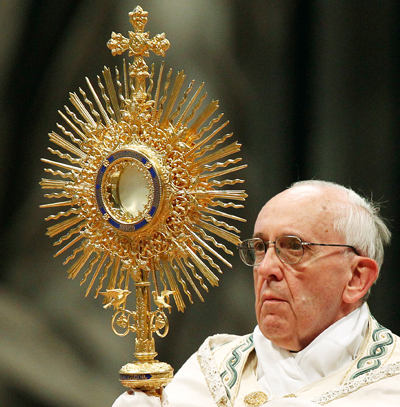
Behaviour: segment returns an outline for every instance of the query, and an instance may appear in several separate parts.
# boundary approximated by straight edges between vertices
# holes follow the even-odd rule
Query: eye
[[[301,240],[299,238],[292,236],[283,236],[278,238],[276,242],[276,248],[278,255],[282,261],[291,264],[297,263],[301,258],[303,254],[303,248]]]
[[[298,238],[294,237],[286,237],[283,242],[284,248],[291,251],[300,251],[302,250],[302,246],[301,242]]]
[[[250,266],[254,266],[260,264],[264,256],[265,252],[265,246],[262,240],[258,238],[253,239],[249,239],[242,242],[239,247],[239,253],[242,260],[246,265]]]
[[[265,246],[264,242],[260,240],[256,240],[255,242],[254,240],[254,246],[253,246],[255,253],[265,253]]]
[[[276,242],[277,249],[282,252],[295,254],[301,252],[303,248],[301,240],[299,238],[290,236],[284,236],[279,238],[278,238]]]

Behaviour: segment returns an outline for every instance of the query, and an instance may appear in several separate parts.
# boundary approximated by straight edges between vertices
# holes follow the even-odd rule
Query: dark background
[[[397,0],[375,1],[351,1],[213,0],[142,0],[140,5],[150,13],[147,28],[152,36],[164,30],[172,45],[165,58],[168,67],[185,70],[188,80],[205,81],[209,99],[220,99],[221,110],[230,121],[229,129],[243,145],[241,155],[250,168],[241,172],[249,197],[240,215],[248,219],[241,236],[250,236],[257,212],[269,198],[297,180],[315,178],[339,182],[382,203],[382,214],[389,221],[394,237],[387,254],[380,279],[369,301],[372,312],[382,324],[400,334],[400,304],[398,271],[400,227],[398,187],[400,183],[399,142],[400,4]],[[106,45],[112,30],[126,34],[131,28],[127,15],[137,4],[126,0],[0,0],[0,152],[1,267],[0,274],[0,406],[67,407],[109,406],[124,389],[118,382],[118,369],[133,358],[134,336],[119,339],[110,329],[111,311],[103,310],[101,301],[84,297],[84,290],[78,283],[67,279],[67,269],[60,258],[53,259],[53,242],[45,236],[47,224],[42,219],[50,213],[38,207],[46,201],[38,183],[44,172],[40,157],[50,158],[47,132],[57,129],[55,123],[61,121],[57,113],[68,102],[68,94],[86,86],[84,77],[88,76],[94,84],[104,66],[120,65],[121,57],[113,58]],[[170,363],[177,369],[208,335],[219,332],[243,334],[254,329],[252,272],[235,257],[233,270],[225,270],[219,287],[206,294],[204,305],[197,300],[184,314],[171,313],[171,331],[167,338],[157,341],[159,359]],[[160,58],[152,57],[152,61],[160,64]]]

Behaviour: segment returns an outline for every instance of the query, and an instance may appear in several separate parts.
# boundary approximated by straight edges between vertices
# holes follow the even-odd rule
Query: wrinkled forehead
[[[295,233],[303,232],[309,236],[312,234],[316,237],[325,238],[327,234],[336,235],[334,228],[334,222],[336,217],[348,200],[346,193],[336,188],[320,187],[305,185],[292,188],[284,191],[274,197],[262,208],[257,219],[255,227],[255,233],[263,233],[263,229],[274,228],[281,228],[283,233]]]

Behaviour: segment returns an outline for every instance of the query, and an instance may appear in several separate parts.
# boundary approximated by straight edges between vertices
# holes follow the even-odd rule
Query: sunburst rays
[[[196,88],[193,80],[184,89],[185,75],[182,70],[172,79],[173,71],[169,70],[165,75],[162,63],[157,80],[153,64],[150,74],[144,59],[151,51],[163,56],[170,43],[162,33],[151,39],[144,29],[148,14],[139,7],[129,14],[136,33],[129,32],[129,39],[113,32],[108,45],[114,55],[127,51],[135,58],[132,64],[123,63],[122,70],[115,68],[115,75],[107,66],[97,78],[97,88],[86,78],[87,90],[79,88],[79,93],[70,93],[71,108],[65,105],[65,112],[59,111],[64,124],[57,124],[59,131],[49,133],[50,141],[58,147],[48,149],[57,160],[42,159],[49,167],[44,170],[53,178],[44,178],[40,183],[43,189],[52,191],[44,195],[53,201],[41,207],[57,209],[57,213],[48,216],[46,220],[54,222],[48,229],[47,235],[58,238],[54,245],[59,246],[55,256],[69,253],[64,262],[72,279],[81,274],[81,285],[86,285],[86,296],[94,289],[95,298],[104,287],[108,297],[113,291],[127,293],[132,279],[136,288],[152,280],[156,305],[171,308],[165,299],[172,293],[178,310],[183,311],[185,307],[185,296],[191,303],[193,292],[203,301],[201,290],[208,291],[208,285],[218,286],[219,262],[231,268],[226,256],[233,254],[220,239],[236,246],[240,242],[238,229],[226,221],[230,220],[242,222],[246,220],[231,213],[231,209],[241,208],[246,195],[245,191],[230,188],[243,182],[240,178],[223,178],[246,167],[236,155],[242,146],[237,142],[228,142],[233,133],[221,135],[228,122],[221,122],[223,114],[216,115],[219,101],[206,102],[207,93],[203,92],[203,83]],[[125,308],[126,295],[120,298]],[[150,79],[146,90],[146,78]]]
[[[58,160],[42,159],[52,167],[44,170],[55,178],[41,179],[41,187],[53,191],[44,195],[53,201],[41,207],[46,208],[67,207],[45,220],[58,221],[48,228],[47,235],[59,238],[54,244],[61,247],[55,256],[71,251],[64,264],[72,263],[68,271],[70,278],[75,278],[83,271],[82,284],[87,283],[86,296],[96,284],[95,297],[105,284],[108,289],[128,289],[130,278],[137,282],[140,271],[151,273],[154,285],[159,293],[162,289],[172,291],[178,310],[183,311],[185,307],[184,295],[192,302],[192,291],[202,300],[201,289],[207,290],[207,283],[212,286],[218,285],[217,275],[221,270],[215,259],[231,267],[225,256],[234,254],[219,239],[237,246],[239,229],[216,217],[242,222],[246,220],[225,211],[229,208],[239,208],[243,205],[231,201],[243,201],[247,196],[243,190],[222,188],[243,183],[241,179],[220,179],[247,166],[238,164],[242,158],[229,158],[241,150],[238,142],[226,143],[233,134],[220,135],[228,122],[219,123],[224,115],[213,116],[218,108],[218,100],[205,104],[206,93],[202,93],[203,84],[195,90],[193,81],[184,89],[185,74],[178,71],[171,87],[172,70],[168,70],[163,84],[163,65],[161,67],[152,99],[154,71],[153,65],[146,100],[137,100],[134,79],[128,75],[125,61],[121,73],[116,67],[114,79],[109,67],[104,69],[102,78],[97,78],[98,91],[86,80],[91,97],[82,89],[69,95],[73,110],[65,106],[65,113],[59,112],[65,124],[56,124],[60,131],[49,133],[50,141],[60,149],[48,149]],[[125,151],[138,152],[155,180],[154,171],[159,179],[159,200],[156,214],[149,212],[142,228],[124,231],[110,211],[99,209],[99,174],[107,170],[114,155]]]

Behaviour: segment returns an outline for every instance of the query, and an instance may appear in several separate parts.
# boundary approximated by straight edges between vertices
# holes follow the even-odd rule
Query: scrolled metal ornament
[[[135,318],[136,320],[136,314],[134,311],[130,311],[125,309],[118,309],[114,314],[112,318],[112,329],[115,334],[122,337],[127,335],[130,332],[136,332]],[[123,331],[119,331],[120,327]],[[133,322],[130,322],[132,318]]]
[[[86,79],[90,96],[82,89],[69,95],[72,106],[59,113],[65,123],[56,125],[62,133],[50,132],[50,139],[59,149],[48,148],[57,160],[41,159],[52,167],[44,170],[54,177],[41,179],[41,188],[52,190],[44,196],[53,200],[42,208],[68,208],[45,218],[56,222],[46,231],[50,237],[61,236],[53,245],[60,247],[55,256],[69,252],[67,259],[69,277],[73,279],[84,270],[80,285],[86,285],[86,296],[97,286],[94,296],[104,295],[104,308],[113,307],[112,328],[120,337],[135,331],[135,361],[124,366],[120,372],[120,381],[127,387],[155,391],[172,380],[173,370],[169,365],[155,360],[156,355],[153,334],[163,337],[168,334],[169,326],[166,311],[171,312],[173,298],[178,311],[185,311],[184,294],[191,303],[193,290],[203,302],[200,289],[208,290],[207,284],[216,287],[221,269],[215,259],[231,267],[223,254],[234,255],[219,239],[223,239],[234,245],[240,244],[239,230],[221,219],[246,221],[224,210],[243,207],[231,201],[245,201],[246,191],[222,188],[242,183],[242,179],[222,179],[227,175],[247,167],[239,164],[241,157],[229,158],[240,151],[240,143],[225,144],[232,134],[217,136],[229,122],[218,124],[223,115],[213,116],[218,107],[218,101],[212,101],[203,108],[206,94],[201,95],[203,84],[195,91],[193,81],[183,90],[185,75],[181,70],[171,82],[172,70],[168,72],[163,85],[163,63],[156,81],[154,67],[149,71],[145,59],[150,51],[163,56],[170,45],[164,33],[151,38],[144,30],[148,13],[138,6],[129,15],[135,31],[129,31],[129,38],[113,32],[108,45],[114,56],[127,51],[134,60],[130,63],[123,62],[122,69],[115,68],[115,74],[108,68],[103,69],[103,79],[98,77],[98,90]],[[128,296],[135,291],[136,308],[133,312],[127,308]],[[151,303],[157,308],[152,311]]]
[[[159,337],[163,338],[164,337],[168,334],[169,330],[169,323],[168,319],[166,315],[161,309],[151,312],[150,317],[150,327],[151,331],[156,333]],[[164,329],[164,332],[161,332],[162,329]]]

